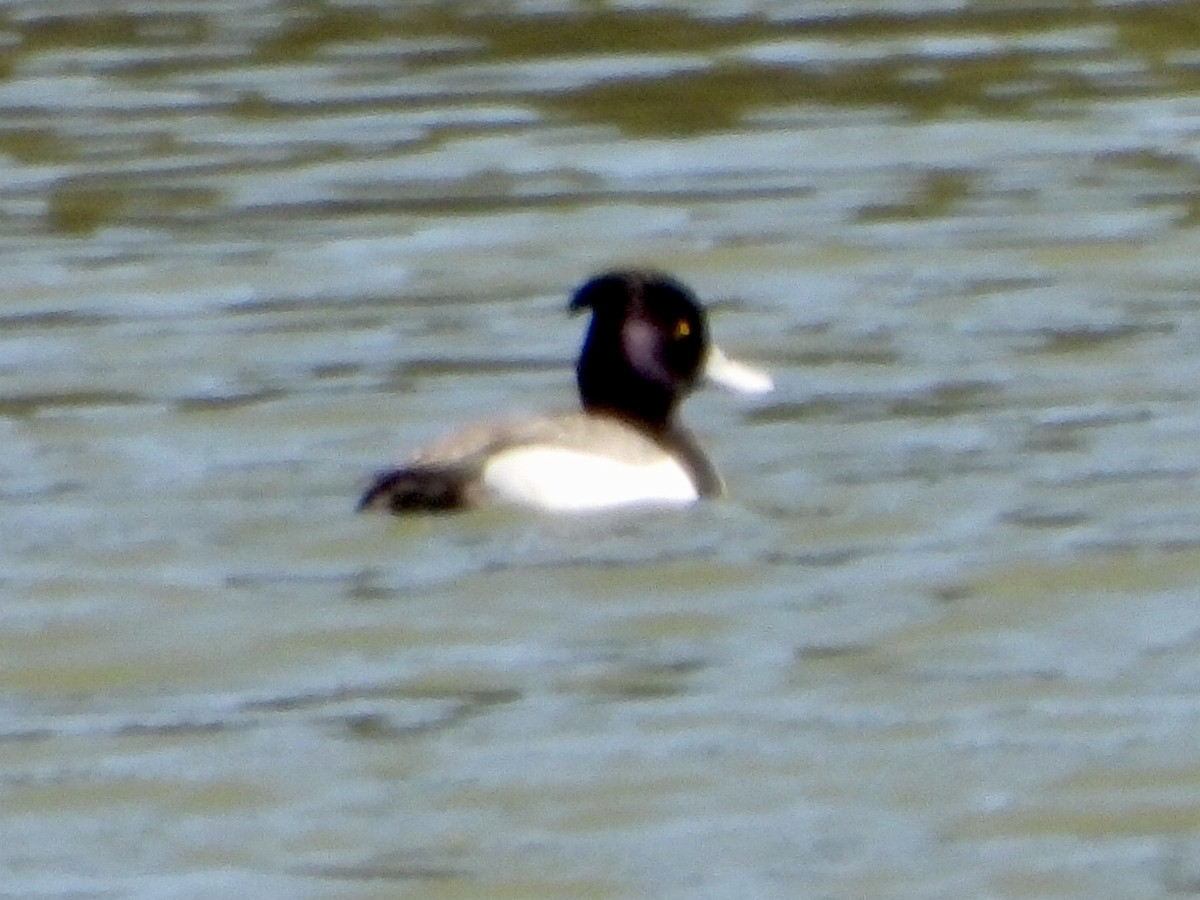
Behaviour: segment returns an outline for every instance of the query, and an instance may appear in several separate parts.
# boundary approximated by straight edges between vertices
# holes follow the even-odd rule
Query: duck
[[[738,393],[759,394],[772,389],[771,377],[761,370],[733,360],[710,341],[706,312],[691,290],[671,276],[658,271],[616,270],[596,275],[574,291],[567,307],[572,314],[590,310],[591,316],[576,366],[579,410],[481,423],[463,428],[413,453],[403,465],[379,473],[359,501],[358,510],[400,514],[456,511],[495,505],[511,505],[558,513],[650,506],[683,506],[725,494],[725,481],[691,432],[678,421],[677,410],[684,398],[703,382],[711,382]]]

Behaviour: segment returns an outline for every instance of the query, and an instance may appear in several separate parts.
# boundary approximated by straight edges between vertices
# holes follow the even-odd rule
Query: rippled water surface
[[[108,898],[209,897],[1156,897],[1200,893],[1200,516],[1197,507],[1200,359],[1200,18],[1189,3],[835,2],[357,2],[28,0],[0,6],[0,432],[0,896]],[[581,322],[564,314],[570,288],[597,269],[635,262],[671,270],[708,300],[721,343],[775,372],[777,392],[753,404],[699,394],[686,413],[725,471],[732,498],[685,511],[563,520],[503,511],[396,521],[351,512],[369,474],[452,425],[502,411],[570,406]]]

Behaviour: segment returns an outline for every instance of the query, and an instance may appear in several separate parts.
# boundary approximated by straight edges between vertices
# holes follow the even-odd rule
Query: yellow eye
[[[673,335],[675,339],[681,339],[691,335],[691,327],[688,321],[684,319],[679,319],[675,326]]]

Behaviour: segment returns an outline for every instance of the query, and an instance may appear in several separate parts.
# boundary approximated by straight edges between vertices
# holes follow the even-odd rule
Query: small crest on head
[[[631,308],[644,306],[648,298],[665,294],[675,296],[685,304],[693,306],[697,305],[692,293],[679,282],[667,275],[659,272],[631,270],[627,271],[610,271],[593,277],[576,291],[569,304],[569,309],[574,312],[588,307],[600,315],[621,314]]]

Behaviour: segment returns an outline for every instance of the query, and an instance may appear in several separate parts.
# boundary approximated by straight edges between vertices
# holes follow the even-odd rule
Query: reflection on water
[[[1137,897],[1196,890],[1197,546],[1196,199],[1200,25],[1186,4],[1084,3],[1053,9],[893,0],[880,3],[304,3],[179,0],[116,12],[96,0],[21,3],[0,13],[0,247],[6,266],[0,305],[0,587],[0,856],[10,892],[24,896],[834,896]],[[563,521],[507,512],[394,522],[350,513],[369,473],[449,426],[494,412],[570,405],[579,324],[564,314],[566,291],[592,270],[632,261],[671,269],[711,301],[720,342],[773,368],[779,390],[755,407],[701,394],[686,411],[731,483],[732,500],[685,511]]]

